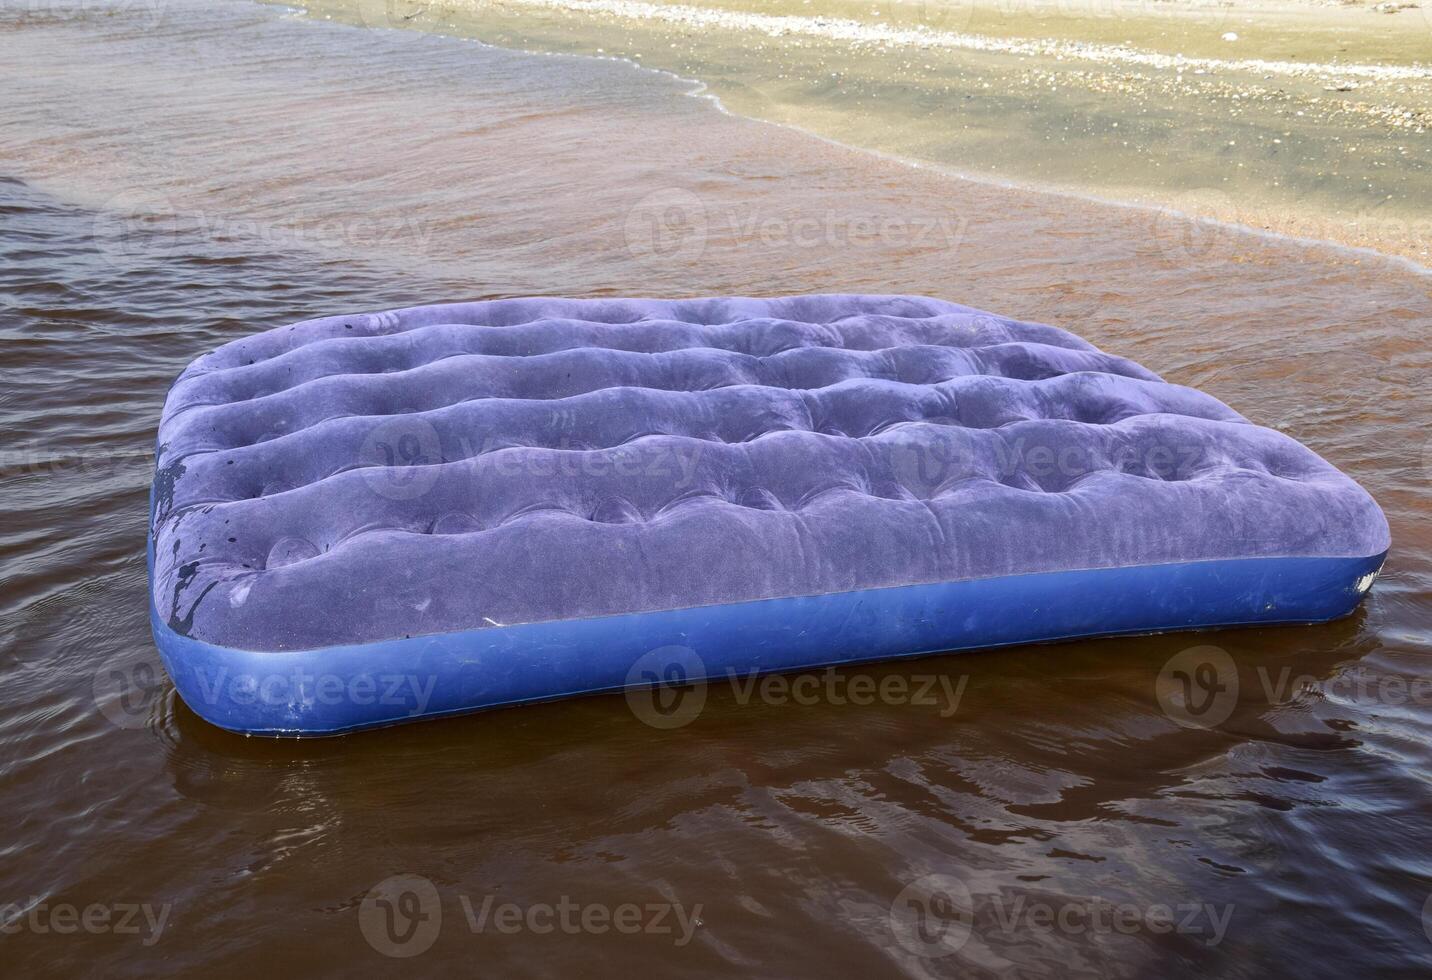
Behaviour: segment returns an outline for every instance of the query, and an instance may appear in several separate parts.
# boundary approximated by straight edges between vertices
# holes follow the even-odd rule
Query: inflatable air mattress
[[[180,695],[198,714],[221,727],[254,734],[315,735],[623,687],[1098,635],[1326,620],[1352,612],[1378,572],[1390,540],[1382,511],[1356,483],[1290,437],[1252,423],[1213,397],[1173,383],[1062,330],[920,297],[823,295],[773,299],[625,300],[516,299],[313,319],[234,341],[196,359],[171,387],[160,422],[149,540],[151,613],[156,643]]]

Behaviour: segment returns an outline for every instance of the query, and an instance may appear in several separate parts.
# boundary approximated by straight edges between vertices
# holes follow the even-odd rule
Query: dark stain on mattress
[[[180,595],[195,579],[200,564],[197,560],[183,564],[178,570],[173,591],[173,597],[168,624],[170,628],[180,635],[189,636],[192,628],[194,616],[198,606],[213,587],[218,584],[217,580],[210,582],[189,607],[187,614],[181,618],[179,614],[180,602]]]
[[[182,458],[157,468],[154,479],[151,512],[151,525],[156,526],[173,506],[174,494],[176,485],[187,469]],[[165,443],[158,446],[156,453],[156,459],[164,459],[169,446]]]
[[[194,617],[198,606],[212,589],[217,585],[218,581],[212,581],[204,588],[189,609],[186,615],[182,618],[177,617],[177,595],[174,609],[168,622],[169,628],[178,634],[187,637],[191,635]]]

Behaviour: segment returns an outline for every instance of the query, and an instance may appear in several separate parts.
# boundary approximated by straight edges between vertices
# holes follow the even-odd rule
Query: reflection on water
[[[1412,974],[1432,953],[1421,911],[1431,889],[1427,658],[1432,651],[1428,279],[1373,256],[1274,242],[1175,217],[957,181],[723,114],[675,80],[615,62],[524,55],[414,32],[367,31],[238,3],[50,15],[0,7],[0,152],[13,180],[0,182],[0,495],[1,785],[12,832],[0,841],[0,905],[135,904],[169,909],[160,937],[91,929],[57,936],[20,919],[4,950],[17,973],[153,970],[245,975],[272,964],[336,975],[383,968],[382,910],[438,916],[432,945],[409,964],[441,972],[697,975],[1203,974],[1245,962],[1249,973],[1345,974],[1357,966]],[[1295,435],[1364,482],[1388,512],[1395,545],[1385,573],[1357,615],[1326,626],[1096,641],[852,668],[813,679],[813,700],[715,683],[687,725],[657,731],[618,696],[557,703],[314,743],[243,739],[206,726],[150,668],[143,551],[151,440],[167,384],[191,357],[239,335],[316,313],[505,295],[765,293],[822,290],[925,292],[1068,327]],[[475,927],[487,899],[520,908],[659,906],[691,916],[689,942],[642,917],[640,931]],[[1213,643],[1237,666],[1217,680],[1217,725],[1181,724],[1167,682],[1182,650]],[[438,904],[412,904],[375,886],[404,873],[427,879]],[[845,693],[891,683],[955,696],[861,699]]]

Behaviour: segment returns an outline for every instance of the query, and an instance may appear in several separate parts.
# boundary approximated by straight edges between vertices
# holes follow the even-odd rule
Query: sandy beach
[[[1286,236],[1368,247],[1423,263],[1432,262],[1429,157],[1432,121],[1432,26],[1424,9],[1407,3],[1121,2],[1114,0],[971,0],[960,2],[720,2],[698,4],[628,0],[460,0],[431,4],[407,0],[317,1],[309,11],[366,25],[445,32],[527,50],[575,52],[617,57],[700,81],[727,109],[949,172],[1208,217]]]

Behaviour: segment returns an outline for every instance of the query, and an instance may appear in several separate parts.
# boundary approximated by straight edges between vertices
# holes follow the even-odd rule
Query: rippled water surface
[[[525,54],[424,34],[313,22],[274,7],[229,3],[0,8],[0,451],[0,784],[10,828],[0,839],[4,969],[22,975],[250,974],[274,966],[344,976],[405,965],[384,958],[364,896],[395,874],[431,882],[432,944],[407,966],[503,976],[1216,975],[1346,976],[1361,968],[1412,976],[1432,967],[1432,795],[1427,780],[1432,714],[1432,412],[1428,411],[1432,280],[1374,255],[1282,243],[1160,214],[953,180],[719,112],[682,81],[613,61]],[[1082,642],[845,670],[839,683],[927,682],[959,699],[857,704],[830,689],[799,705],[715,684],[697,718],[671,731],[647,726],[622,697],[591,698],[315,742],[240,739],[200,722],[154,669],[143,560],[151,442],[167,384],[190,358],[231,338],[310,315],[432,301],[534,294],[766,294],[818,290],[922,292],[1064,326],[1293,434],[1365,483],[1389,514],[1394,550],[1368,601],[1353,617],[1323,626]],[[1155,685],[1169,658],[1199,643],[1219,646],[1237,661],[1237,692],[1215,727],[1182,727],[1162,709]],[[928,874],[954,876],[971,900],[963,943],[928,946],[896,900]],[[67,930],[60,908],[98,906],[112,916]],[[632,935],[599,918],[637,906]],[[522,912],[512,930],[482,912],[504,905]]]

